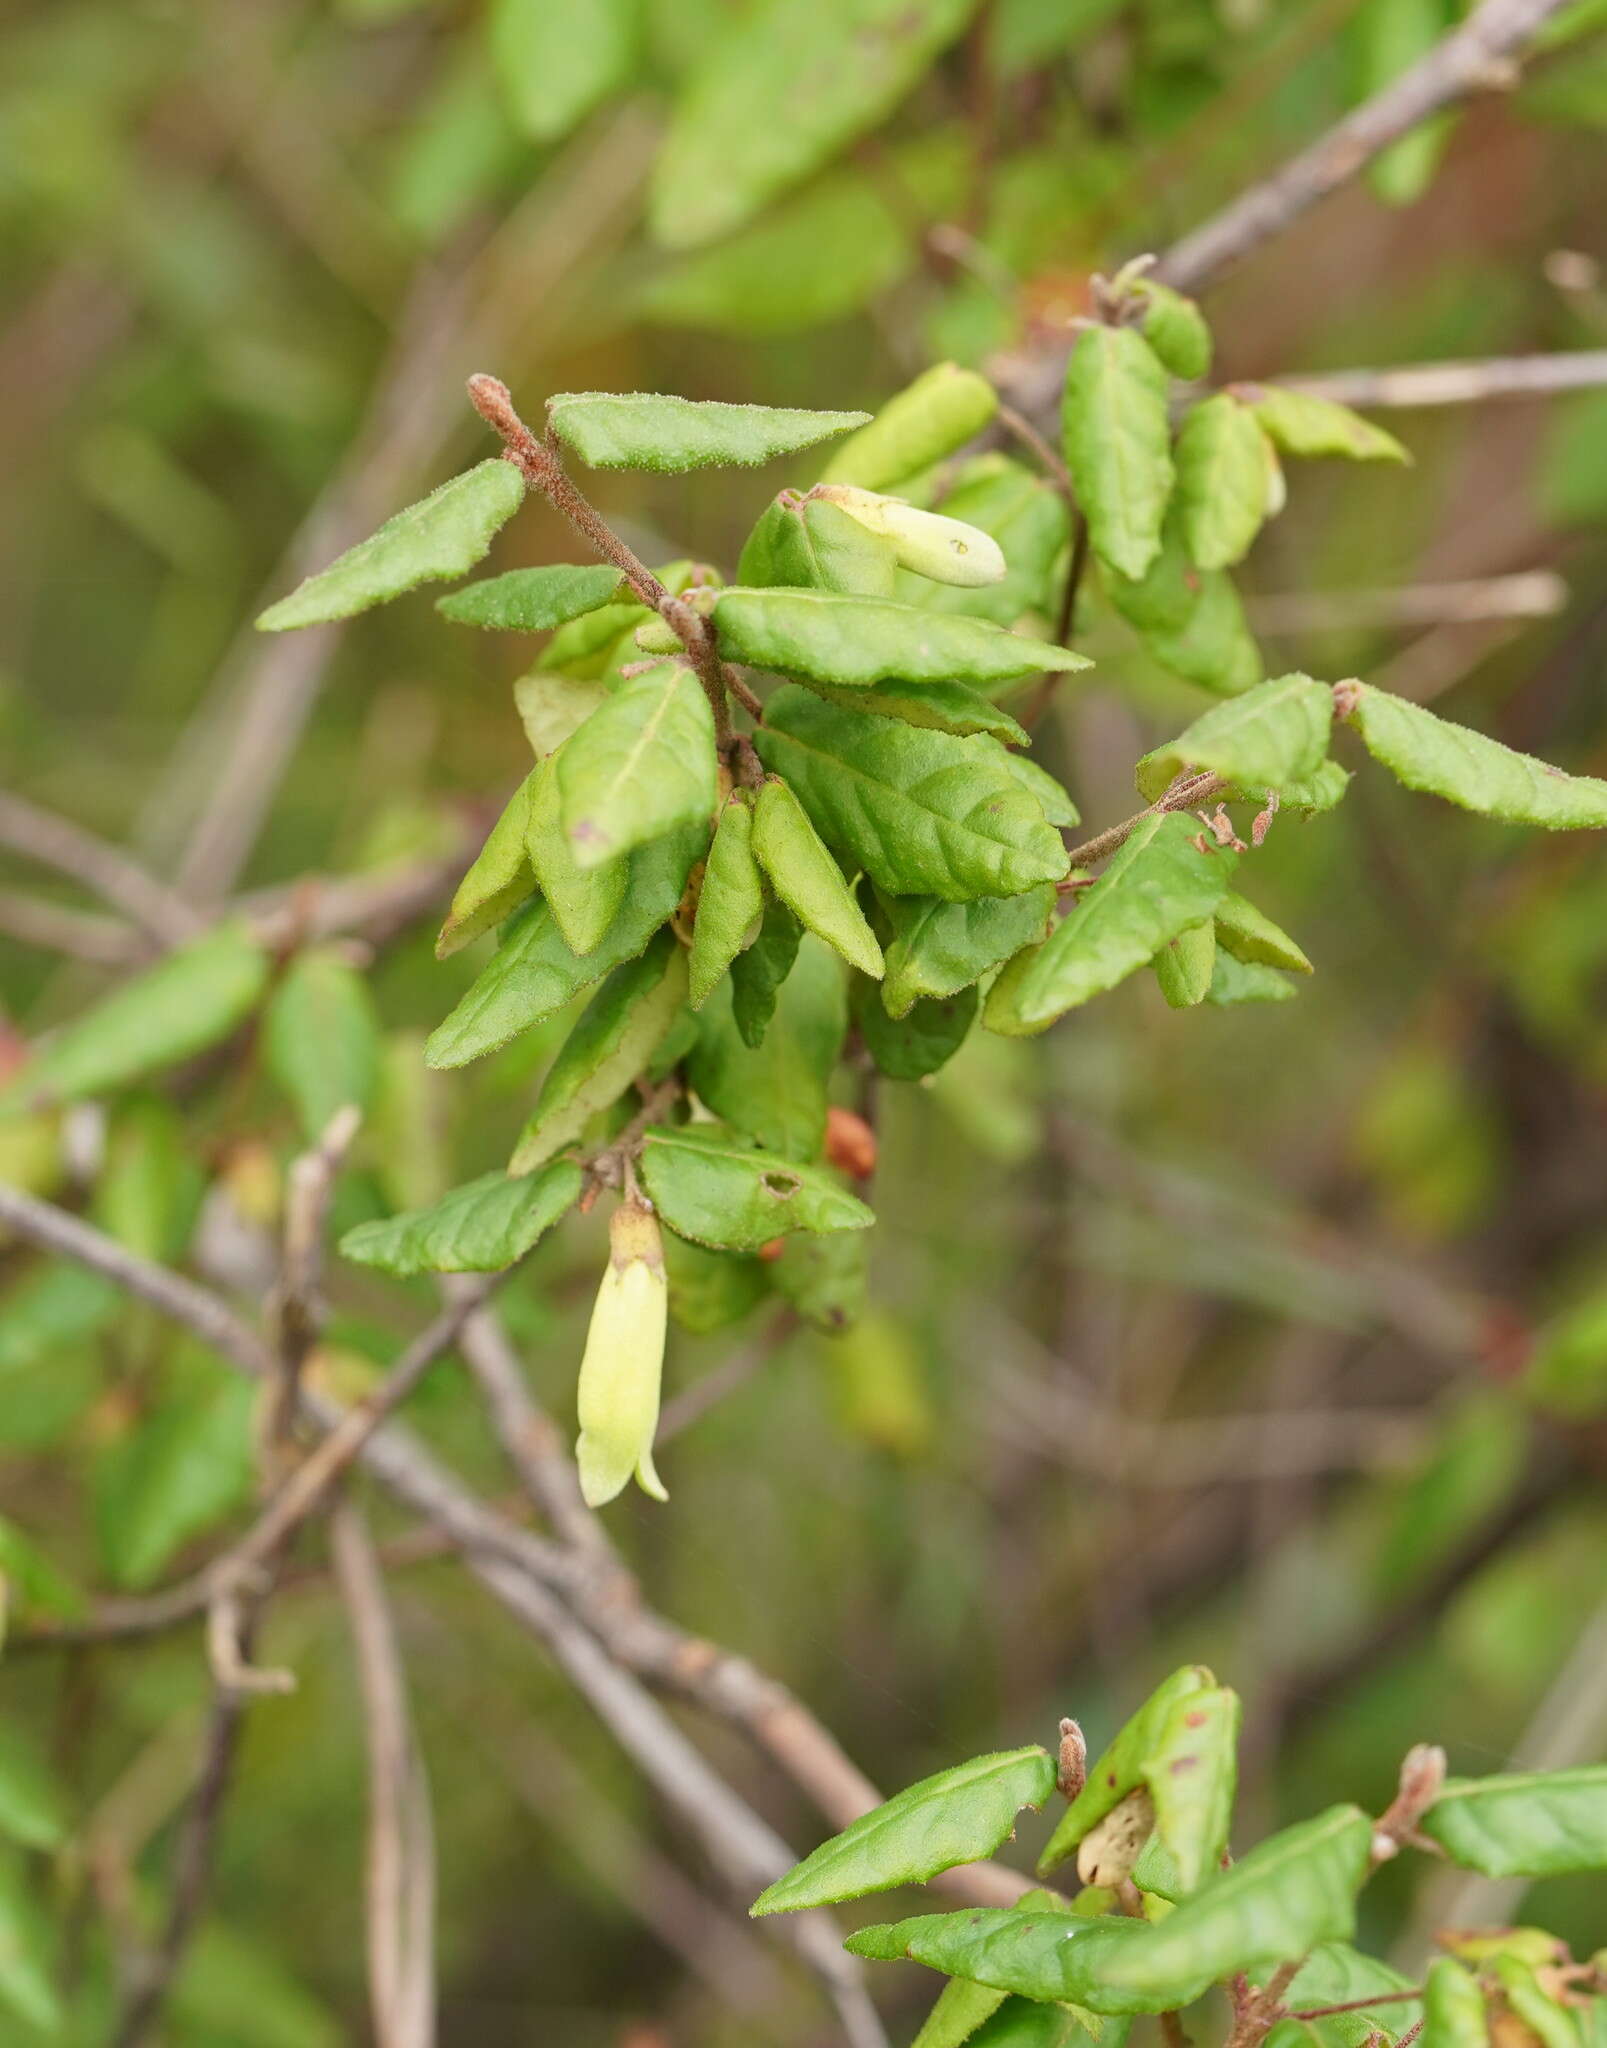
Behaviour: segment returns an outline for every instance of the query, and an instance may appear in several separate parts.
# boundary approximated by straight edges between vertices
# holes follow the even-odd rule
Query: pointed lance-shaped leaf
[[[515,1264],[578,1200],[582,1185],[578,1167],[562,1159],[535,1173],[513,1178],[497,1170],[459,1187],[431,1207],[357,1225],[339,1242],[342,1257],[404,1277],[423,1272],[495,1272]]]
[[[1449,1779],[1419,1826],[1456,1862],[1491,1877],[1540,1876],[1607,1867],[1607,1763],[1543,1773],[1506,1774],[1476,1779]]]
[[[1195,564],[1208,570],[1228,568],[1244,558],[1268,513],[1269,469],[1266,437],[1253,412],[1230,393],[1218,393],[1190,410],[1176,442],[1176,504],[1184,543]]]
[[[1218,945],[1239,961],[1305,974],[1313,973],[1312,963],[1295,941],[1247,899],[1231,891],[1218,902],[1214,915]]]
[[[518,468],[500,458],[490,458],[441,486],[427,498],[397,514],[376,532],[259,616],[259,630],[280,631],[346,618],[403,594],[423,582],[461,577],[485,556],[497,531],[512,517],[522,501],[525,486]]]
[[[1351,705],[1345,714],[1369,751],[1408,788],[1433,794],[1466,809],[1509,822],[1554,829],[1607,828],[1607,780],[1571,775],[1540,760],[1511,750],[1485,735],[1442,719],[1424,708],[1366,684],[1350,683]]]
[[[997,414],[999,399],[992,385],[976,371],[946,361],[929,369],[879,410],[872,421],[835,449],[822,474],[825,482],[850,484],[877,491],[891,489],[947,459],[984,430]]]
[[[674,659],[656,663],[644,673],[628,678],[565,743],[557,757],[557,781],[564,828],[579,867],[593,868],[673,829],[709,817],[716,803],[718,778],[712,709],[703,687],[686,662]]]
[[[587,955],[603,941],[621,909],[633,858],[629,851],[583,866],[563,825],[558,763],[562,748],[540,761],[528,782],[525,853],[534,882],[538,885],[566,946],[577,955]]]
[[[677,473],[710,466],[754,466],[865,424],[865,413],[816,411],[702,401],[657,393],[559,393],[547,401],[549,424],[563,445],[589,466]]]
[[[763,885],[752,844],[754,819],[752,800],[744,792],[733,793],[721,811],[699,890],[691,950],[689,992],[692,1008],[699,1009],[740,952],[764,911]]]
[[[808,929],[813,931],[862,972],[879,979],[884,965],[881,949],[838,864],[821,839],[794,793],[782,780],[771,777],[763,785],[755,805],[751,849],[778,896]]]
[[[1214,1685],[1213,1675],[1206,1667],[1189,1664],[1170,1674],[1131,1716],[1088,1772],[1080,1790],[1062,1815],[1038,1862],[1038,1874],[1046,1876],[1070,1856],[1086,1834],[1131,1792],[1145,1783],[1144,1767],[1176,1705],[1184,1699],[1204,1693]]]
[[[538,772],[533,770],[509,800],[478,854],[460,882],[436,942],[436,959],[445,960],[508,917],[535,890],[536,880],[528,859],[526,845],[531,794]]]
[[[1062,444],[1095,553],[1129,578],[1142,578],[1160,550],[1162,527],[1174,481],[1165,369],[1135,327],[1086,326],[1074,341],[1068,361],[1062,408]]]
[[[1332,456],[1361,461],[1410,462],[1408,453],[1396,438],[1341,403],[1285,386],[1246,384],[1233,387],[1234,394],[1253,408],[1262,428],[1277,448],[1288,454],[1311,457]]]
[[[518,569],[477,581],[436,600],[436,609],[449,620],[491,629],[529,633],[548,631],[609,604],[623,588],[618,570],[610,566],[548,565]]]

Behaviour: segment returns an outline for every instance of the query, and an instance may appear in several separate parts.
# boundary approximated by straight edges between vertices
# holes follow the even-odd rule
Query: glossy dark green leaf
[[[526,851],[531,795],[539,772],[533,770],[513,795],[457,889],[436,942],[436,958],[444,960],[505,919],[532,894],[537,884]]]
[[[1046,933],[1056,894],[1047,882],[1015,896],[951,903],[928,897],[888,898],[884,904],[894,935],[887,946],[883,1001],[890,1017],[904,1016],[921,997],[944,999],[974,984],[986,973]]]
[[[628,851],[582,866],[563,823],[559,777],[560,749],[539,762],[528,781],[524,849],[533,882],[538,885],[566,946],[577,955],[587,955],[600,944],[622,909],[633,857]]]
[[[457,1188],[430,1208],[358,1225],[343,1236],[339,1249],[345,1258],[404,1277],[423,1272],[497,1272],[517,1262],[578,1199],[582,1185],[578,1166],[560,1159],[529,1175],[514,1178],[497,1170]]]
[[[571,130],[597,103],[625,82],[635,62],[640,34],[637,0],[492,0],[487,23],[492,64],[506,105],[523,132],[539,143],[553,143]]]
[[[1025,1025],[1042,1025],[1112,987],[1145,964],[1178,933],[1210,917],[1231,883],[1236,857],[1225,849],[1200,850],[1198,822],[1180,813],[1148,816],[1132,833],[1096,883],[1085,891],[1032,958],[1014,991],[1018,1014]]]
[[[798,799],[784,782],[771,778],[761,787],[755,807],[752,834],[752,853],[778,896],[801,922],[861,972],[879,979],[883,970],[882,951],[837,862],[820,839]]]
[[[850,984],[851,1012],[866,1050],[879,1072],[894,1080],[918,1081],[939,1070],[960,1049],[975,1019],[979,998],[974,986],[943,998],[924,997],[914,1002],[898,1019],[892,1018],[883,1005],[881,988],[877,982],[858,975]]]
[[[1157,953],[1152,963],[1158,984],[1169,1007],[1180,1009],[1193,1007],[1204,1001],[1211,987],[1216,948],[1215,928],[1209,919],[1181,932]]]
[[[752,1050],[761,1046],[776,1007],[779,991],[795,965],[803,933],[799,921],[784,904],[773,900],[765,905],[760,928],[752,943],[735,957],[730,966],[732,1017],[743,1043]]]
[[[1289,454],[1304,456],[1336,456],[1358,461],[1379,460],[1406,463],[1411,459],[1404,448],[1394,437],[1345,406],[1319,396],[1286,387],[1251,384],[1234,387],[1236,395],[1252,406],[1263,430],[1278,448]]]
[[[268,981],[269,957],[243,924],[228,921],[144,971],[47,1037],[10,1086],[0,1093],[0,1109],[76,1100],[111,1091],[187,1060],[225,1039],[252,1012]]]
[[[1422,1831],[1439,1843],[1453,1861],[1492,1877],[1516,1875],[1545,1876],[1569,1871],[1607,1868],[1607,1763],[1545,1773],[1508,1774],[1475,1779],[1451,1779],[1421,1823]]]
[[[546,903],[532,903],[517,913],[505,929],[497,954],[426,1044],[426,1061],[434,1067],[458,1067],[495,1049],[560,1008],[574,996],[641,951],[677,908],[693,863],[702,853],[706,837],[700,828],[684,828],[636,849],[630,856],[628,879],[621,907],[600,943],[586,955],[576,955],[568,946]]]
[[[736,979],[716,990],[699,1016],[700,1037],[688,1064],[694,1091],[713,1112],[767,1149],[797,1162],[817,1159],[823,1142],[830,1079],[839,1058],[846,1029],[845,973],[836,957],[818,941],[806,937],[798,949],[795,965],[780,986],[774,1010],[759,1046],[746,1044],[733,1012],[733,1001],[740,999],[741,985]],[[739,957],[738,965],[751,959],[756,946]]]
[[[913,682],[961,681],[979,687],[1048,671],[1069,672],[1090,666],[1085,656],[1013,633],[984,619],[932,612],[923,607],[829,591],[733,589],[716,598],[713,614],[722,653],[729,659],[792,677],[849,687],[894,680]]]
[[[1356,696],[1348,717],[1369,751],[1408,788],[1434,794],[1462,808],[1506,821],[1557,830],[1607,827],[1607,780],[1569,774],[1535,758],[1517,753],[1485,735],[1442,719],[1427,709],[1369,685],[1350,684]]]
[[[309,1143],[317,1143],[336,1112],[351,1105],[366,1113],[378,1082],[381,1046],[379,1019],[366,977],[333,947],[312,947],[296,955],[272,995],[263,1016],[262,1047],[267,1067],[296,1108],[303,1135]]]
[[[665,1225],[682,1236],[712,1249],[751,1252],[792,1231],[823,1233],[869,1228],[874,1214],[823,1170],[752,1148],[744,1139],[720,1125],[696,1124],[648,1130],[641,1161],[643,1184]]]
[[[1169,1992],[1179,1980],[1198,1974],[1205,1983],[1301,1957],[1322,1942],[1350,1940],[1354,1932],[1357,1894],[1367,1874],[1372,1833],[1370,1818],[1356,1806],[1341,1805],[1269,1837],[1229,1869],[1217,1873],[1165,1918],[1103,1963],[1103,1978],[1109,1992]]]
[[[1063,447],[1096,554],[1129,578],[1142,578],[1160,550],[1162,525],[1174,483],[1166,372],[1151,347],[1135,327],[1085,326],[1074,342],[1069,355],[1062,409]]]
[[[1135,771],[1139,793],[1151,803],[1186,769],[1213,771],[1231,784],[1259,791],[1305,782],[1317,772],[1327,751],[1332,722],[1332,693],[1328,687],[1301,674],[1292,674],[1263,682],[1206,712],[1174,740],[1143,757]]]
[[[549,424],[565,447],[590,467],[638,469],[673,474],[710,466],[754,466],[813,445],[863,424],[869,416],[862,413],[801,410],[694,400],[664,394],[591,392],[558,394],[548,400]]]
[[[897,557],[891,542],[830,500],[788,492],[783,493],[766,508],[744,547],[738,566],[738,583],[745,586],[814,588],[875,597],[893,597],[897,579]]]
[[[764,1892],[751,1909],[755,1916],[831,1903],[926,1880],[956,1865],[987,1858],[1012,1835],[1018,1812],[1041,1807],[1055,1787],[1055,1764],[1044,1750],[1036,1746],[979,1757],[918,1782],[835,1835]]]
[[[515,465],[493,457],[439,487],[427,498],[395,515],[378,531],[260,615],[256,623],[260,630],[280,631],[346,618],[403,594],[423,582],[462,576],[485,556],[497,532],[520,507],[526,486]]]
[[[952,900],[1014,894],[1066,872],[1065,846],[994,747],[885,720],[866,721],[799,688],[772,697],[756,741],[765,765],[791,783],[822,836],[857,860],[877,886],[897,894],[921,894]]]
[[[1267,514],[1269,471],[1265,436],[1253,412],[1230,393],[1218,393],[1190,410],[1179,435],[1175,453],[1177,510],[1184,542],[1191,559],[1204,570],[1228,568],[1245,557]]]
[[[1073,1853],[1084,1836],[1144,1781],[1144,1766],[1179,1701],[1208,1691],[1215,1682],[1207,1667],[1189,1664],[1170,1674],[1120,1729],[1106,1749],[1090,1767],[1083,1787],[1062,1816],[1038,1861],[1038,1874],[1047,1876]]]
[[[924,372],[879,410],[872,421],[833,451],[822,480],[874,490],[892,490],[958,451],[990,424],[998,411],[998,395],[986,379],[974,370],[946,361]]]
[[[1218,903],[1214,914],[1218,943],[1237,960],[1307,974],[1314,972],[1310,961],[1296,941],[1244,897],[1230,890]]]
[[[865,687],[846,688],[811,680],[808,686],[816,693],[854,713],[895,719],[913,726],[963,736],[986,734],[1004,742],[1027,743],[1029,736],[1012,716],[975,690],[962,683],[940,681],[918,682],[892,681]]]
[[[656,167],[649,200],[654,239],[671,248],[693,247],[734,230],[886,116],[965,25],[973,0],[774,0],[762,11],[730,26],[703,48],[678,101]]]
[[[528,1174],[579,1138],[594,1115],[609,1107],[644,1070],[681,1010],[687,991],[686,953],[668,930],[659,933],[640,957],[615,968],[594,995],[553,1061],[508,1166],[510,1175]]]
[[[619,571],[611,566],[546,565],[515,570],[473,583],[436,600],[436,609],[449,620],[486,628],[527,633],[545,632],[608,604],[622,586]]]
[[[690,961],[689,995],[694,1010],[702,1005],[747,942],[749,934],[764,913],[763,883],[753,851],[753,806],[750,798],[734,794],[722,808],[699,890]]]
[[[685,662],[668,659],[625,681],[564,744],[555,759],[562,820],[579,867],[596,867],[658,836],[711,815],[718,795],[712,708],[701,684]]]

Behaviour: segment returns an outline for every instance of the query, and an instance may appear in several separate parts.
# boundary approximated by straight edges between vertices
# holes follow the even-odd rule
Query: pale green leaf
[[[590,467],[641,469],[671,474],[716,465],[754,466],[810,446],[865,423],[864,413],[816,411],[692,400],[661,393],[560,393],[548,400],[549,423],[563,445]]]
[[[499,458],[491,458],[439,487],[429,497],[397,514],[368,539],[264,612],[256,621],[260,630],[279,631],[346,618],[407,592],[423,582],[464,576],[487,552],[496,533],[517,512],[526,488],[518,468]]]
[[[834,450],[823,474],[823,481],[881,491],[892,489],[949,457],[982,432],[996,416],[999,400],[991,384],[976,371],[945,361],[926,371],[884,405],[871,422]]]
[[[1085,1784],[1060,1819],[1037,1864],[1039,1875],[1048,1875],[1074,1852],[1085,1835],[1144,1781],[1144,1767],[1179,1701],[1204,1693],[1214,1685],[1213,1675],[1203,1666],[1189,1664],[1170,1674],[1132,1715],[1087,1772]]]
[[[877,886],[893,893],[935,896],[951,901],[1014,894],[1066,873],[1064,844],[995,746],[885,720],[868,721],[796,687],[773,696],[755,741],[766,766],[789,781],[824,838],[857,861]]]
[[[1078,825],[1081,816],[1069,794],[1059,782],[1027,755],[1007,748],[1000,744],[998,757],[1016,782],[1032,796],[1047,823],[1058,828]]]
[[[618,570],[611,566],[548,565],[515,570],[468,585],[436,600],[436,609],[451,621],[493,629],[530,633],[550,630],[608,604],[622,585]]]
[[[948,681],[907,682],[895,681],[850,689],[812,680],[807,686],[820,695],[850,711],[899,720],[907,724],[961,736],[986,734],[1003,742],[1028,743],[1029,735],[1012,716],[963,683]]]
[[[705,45],[677,103],[654,173],[649,214],[655,239],[667,247],[692,247],[734,230],[886,116],[965,25],[975,0],[773,0]]]
[[[1503,1954],[1494,1959],[1494,1973],[1509,2013],[1545,2048],[1585,2048],[1579,2020],[1574,2008],[1563,2002],[1555,1989],[1548,1988],[1531,1965],[1514,1954]]]
[[[1014,993],[1019,1015],[1026,1025],[1042,1025],[1112,987],[1145,964],[1178,933],[1210,917],[1231,882],[1236,856],[1224,849],[1200,850],[1198,821],[1177,813],[1148,816],[1136,827],[1095,885],[1084,891],[1032,959]]]
[[[602,940],[620,911],[631,870],[632,854],[625,852],[591,865],[582,866],[562,822],[558,765],[561,748],[540,762],[528,782],[525,852],[533,881],[538,885],[566,946],[577,955],[589,954]]]
[[[343,1236],[339,1248],[343,1257],[404,1277],[424,1272],[498,1272],[516,1263],[573,1205],[581,1193],[581,1171],[572,1162],[560,1159],[529,1175],[514,1177],[496,1170],[457,1188],[432,1207],[358,1225]]]
[[[1244,897],[1230,890],[1218,903],[1214,914],[1218,943],[1237,960],[1305,974],[1313,973],[1312,964],[1298,943]]]
[[[0,1720],[0,1835],[33,1850],[52,1850],[60,1845],[68,1833],[67,1795],[46,1752],[15,1720]]]
[[[1408,788],[1437,795],[1460,807],[1509,822],[1556,829],[1607,828],[1607,780],[1570,775],[1535,758],[1515,752],[1483,734],[1442,719],[1426,709],[1369,685],[1352,684],[1354,706],[1347,715],[1369,751]]]
[[[1431,1961],[1424,1982],[1422,2033],[1419,2037],[1420,2048],[1488,2048],[1490,2037],[1489,2018],[1484,1996],[1475,1977],[1449,1956]]]
[[[978,2028],[997,2011],[1010,1994],[961,1978],[951,1978],[929,2012],[910,2048],[959,2048],[976,2034]]]
[[[598,682],[576,680],[539,667],[516,680],[513,686],[515,705],[533,753],[539,758],[552,754],[601,704],[608,693]]]
[[[1263,682],[1203,714],[1172,741],[1144,756],[1135,771],[1139,794],[1152,803],[1186,769],[1215,772],[1230,784],[1261,792],[1307,781],[1319,770],[1327,751],[1334,712],[1330,688],[1298,673]]]
[[[1072,346],[1068,362],[1062,412],[1063,446],[1095,552],[1128,578],[1142,578],[1160,550],[1162,525],[1173,485],[1166,371],[1136,328],[1099,326],[1083,328]]]
[[[763,785],[755,805],[751,849],[777,895],[802,923],[864,973],[879,979],[884,969],[881,949],[834,857],[823,844],[797,797],[785,783],[770,777]]]
[[[830,1079],[840,1055],[846,1027],[845,976],[839,961],[822,943],[806,936],[774,999],[774,1011],[758,1045],[746,1043],[732,1005],[741,997],[735,970],[754,959],[764,944],[763,937],[734,962],[732,982],[717,988],[700,1015],[700,1037],[688,1065],[694,1091],[713,1112],[773,1152],[798,1162],[818,1158],[823,1141]],[[782,913],[797,932],[790,913]]]
[[[1070,672],[1089,667],[1087,659],[1066,649],[1010,632],[986,620],[839,592],[797,589],[754,590],[733,589],[715,599],[713,617],[722,652],[728,659],[800,679],[852,687],[896,680],[911,682],[958,681],[978,686],[1011,681],[1042,672]]]
[[[753,850],[753,807],[747,797],[734,794],[721,811],[699,891],[691,948],[689,994],[693,1009],[700,1009],[741,950],[764,912],[763,885]]]
[[[701,683],[685,663],[669,659],[624,682],[565,743],[555,759],[562,820],[579,867],[593,868],[673,829],[709,817],[718,797],[713,712]]]
[[[1180,1009],[1193,1007],[1205,1000],[1212,984],[1216,947],[1214,925],[1206,920],[1181,932],[1157,953],[1152,963],[1158,984],[1169,1007]]]
[[[1182,539],[1179,520],[1173,515],[1163,527],[1161,549],[1143,577],[1131,580],[1105,564],[1102,585],[1116,609],[1139,633],[1149,654],[1164,668],[1221,696],[1232,696],[1261,680],[1262,664],[1234,585],[1226,572],[1201,570],[1190,560]]]
[[[744,1139],[720,1125],[696,1124],[648,1130],[641,1161],[643,1184],[663,1222],[673,1231],[704,1247],[749,1253],[792,1231],[827,1233],[868,1228],[874,1220],[873,1213],[823,1170],[751,1148]]]
[[[1237,1745],[1241,1711],[1239,1697],[1231,1689],[1217,1687],[1176,1698],[1162,1721],[1142,1771],[1154,1804],[1156,1833],[1172,1860],[1183,1892],[1192,1893],[1218,1866],[1227,1847],[1237,1783]]]
[[[783,492],[764,511],[745,545],[738,565],[738,584],[748,586],[814,588],[869,596],[892,597],[897,583],[897,558],[892,542],[828,499],[797,496],[797,492]]]
[[[266,1065],[297,1111],[303,1135],[309,1143],[317,1143],[336,1112],[350,1105],[367,1112],[378,1080],[381,1048],[379,1020],[366,978],[333,947],[312,947],[296,955],[274,992],[264,1012],[262,1043]]]
[[[1285,973],[1263,963],[1241,960],[1219,943],[1214,962],[1212,977],[1206,1000],[1216,1007],[1230,1007],[1249,1002],[1281,1002],[1295,999],[1296,988]]]
[[[1150,277],[1138,277],[1127,289],[1144,309],[1138,325],[1141,333],[1170,375],[1184,381],[1195,382],[1208,376],[1212,357],[1212,338],[1207,324],[1195,301]]]
[[[693,863],[702,853],[706,836],[700,828],[687,828],[641,846],[630,855],[627,883],[620,909],[599,944],[583,956],[572,952],[546,903],[531,903],[511,919],[495,957],[426,1044],[426,1061],[433,1067],[457,1067],[492,1051],[551,1014],[624,961],[636,956],[677,908]]]
[[[1269,469],[1265,437],[1252,411],[1230,393],[1218,393],[1192,409],[1185,420],[1175,450],[1177,510],[1184,542],[1192,561],[1205,570],[1223,569],[1239,562],[1248,551],[1267,513]]]
[[[686,954],[672,933],[664,930],[650,944],[643,955],[616,968],[593,997],[548,1070],[532,1114],[509,1161],[509,1174],[529,1173],[579,1138],[593,1115],[610,1106],[641,1073],[669,1031],[684,1002],[687,987]]]
[[[508,917],[532,892],[537,884],[526,851],[531,794],[538,775],[533,770],[508,802],[473,863],[462,878],[436,942],[436,958],[444,960]]]
[[[1235,395],[1252,407],[1265,434],[1285,453],[1302,456],[1335,456],[1356,460],[1380,460],[1405,463],[1411,459],[1397,439],[1345,406],[1319,396],[1286,387],[1250,384],[1234,386]]]
[[[885,907],[895,935],[887,946],[883,1001],[890,1017],[903,1016],[921,997],[941,999],[957,994],[1027,945],[1044,936],[1055,901],[1053,886],[1046,883],[1009,898],[981,897],[960,904],[927,897],[888,898]]]
[[[1607,1868],[1607,1763],[1545,1773],[1529,1773],[1449,1780],[1420,1824],[1423,1832],[1442,1846],[1453,1861],[1491,1877],[1551,1875],[1571,1871]]]
[[[0,1108],[40,1107],[106,1093],[191,1058],[225,1039],[253,1010],[269,979],[268,955],[242,923],[226,922],[135,977],[45,1039],[14,1081],[0,1095]]]
[[[1034,1746],[977,1758],[913,1784],[823,1844],[763,1893],[750,1910],[755,1916],[827,1904],[928,1879],[951,1867],[989,1857],[1012,1835],[1018,1812],[1041,1807],[1055,1787],[1055,1763],[1043,1749]]]
[[[505,101],[518,126],[537,143],[553,143],[565,135],[597,104],[626,81],[635,62],[639,33],[638,0],[492,0],[487,25],[492,64]]]
[[[1261,1969],[1304,1956],[1321,1942],[1350,1939],[1354,1931],[1357,1894],[1368,1872],[1373,1823],[1358,1807],[1341,1805],[1269,1837],[1235,1864],[1211,1877],[1198,1891],[1103,1964],[1104,1981],[1112,1992],[1164,1990],[1197,1973],[1204,1981],[1219,1981],[1237,1972]]]

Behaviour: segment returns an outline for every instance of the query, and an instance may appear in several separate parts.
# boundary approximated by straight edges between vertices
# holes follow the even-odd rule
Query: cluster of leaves
[[[1052,2048],[1083,2038],[1117,2048],[1137,2015],[1181,2012],[1221,1986],[1235,2007],[1235,2040],[1350,2048],[1369,2038],[1394,2045],[1418,2014],[1426,2048],[1485,2048],[1491,2041],[1588,2048],[1607,2027],[1607,1951],[1576,1964],[1560,1941],[1536,1928],[1451,1933],[1421,1988],[1354,1946],[1358,1896],[1372,1869],[1410,1843],[1487,1876],[1542,1876],[1607,1868],[1607,1765],[1533,1774],[1446,1780],[1438,1752],[1415,1752],[1402,1774],[1402,1801],[1377,1821],[1345,1802],[1279,1831],[1236,1859],[1229,1850],[1237,1781],[1238,1696],[1200,1666],[1184,1666],[1155,1690],[1085,1773],[1075,1728],[1058,1761],[1039,1746],[979,1757],[914,1784],[822,1845],[763,1893],[751,1909],[758,1916],[862,1899],[992,1856],[1013,1836],[1019,1812],[1041,1809],[1059,1786],[1069,1801],[1037,1862],[1046,1880],[1075,1858],[1081,1890],[1027,1889],[1014,1906],[929,1914],[859,1929],[846,1946],[870,1960],[916,1960],[948,1977],[915,2048]]]

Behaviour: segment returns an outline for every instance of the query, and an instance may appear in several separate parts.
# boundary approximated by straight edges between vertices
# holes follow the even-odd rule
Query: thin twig
[[[1165,792],[1143,811],[1069,849],[1070,865],[1074,870],[1104,860],[1120,848],[1133,831],[1149,817],[1176,811],[1192,809],[1231,786],[1222,777],[1208,773],[1186,772],[1176,778]]]
[[[63,817],[11,792],[0,791],[0,846],[72,878],[163,944],[178,944],[196,935],[205,921],[183,899],[165,887],[122,850]]]
[[[294,1159],[287,1175],[282,1272],[273,1307],[277,1331],[278,1365],[261,1420],[261,1438],[269,1471],[283,1470],[299,1397],[301,1375],[323,1320],[321,1295],[324,1229],[335,1180],[361,1122],[361,1109],[349,1104],[332,1116],[317,1145]]]
[[[1359,408],[1426,408],[1553,395],[1607,385],[1607,350],[1581,350],[1507,358],[1460,360],[1377,369],[1359,368],[1275,379],[1273,388],[1288,388]]]
[[[149,958],[155,948],[134,926],[96,913],[81,911],[23,891],[0,889],[0,933],[24,944],[97,966],[132,967]]]
[[[1256,632],[1277,637],[1384,628],[1445,626],[1553,616],[1567,608],[1569,585],[1555,572],[1544,569],[1452,582],[1379,589],[1275,593],[1251,598],[1247,609]]]

